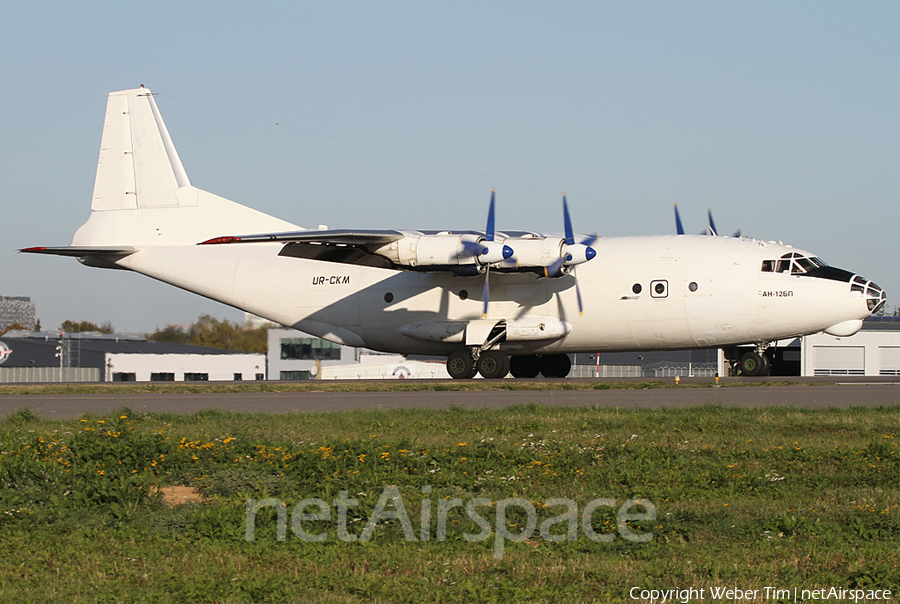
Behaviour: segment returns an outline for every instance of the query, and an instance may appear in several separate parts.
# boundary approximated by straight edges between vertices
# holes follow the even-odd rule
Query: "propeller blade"
[[[586,237],[579,242],[580,243],[587,246],[591,246],[601,238],[598,233],[591,236]]]
[[[490,265],[485,266],[485,276],[483,290],[483,318],[487,318],[488,311],[489,297],[490,296],[489,289],[489,279]]]
[[[492,189],[487,222],[485,239],[488,241],[494,241],[495,229],[495,189]]]
[[[679,235],[683,235],[685,234],[683,226],[679,212],[677,202],[673,203],[675,219],[676,227],[676,233]]]
[[[732,236],[737,238],[741,238],[742,236],[742,230],[739,228],[738,230],[734,232]]]
[[[572,274],[575,281],[575,288],[577,303],[578,305],[579,315],[583,315],[583,306],[581,294],[579,285],[576,273],[574,267]]]
[[[567,205],[567,200],[565,192],[563,196],[564,224],[565,234],[565,240],[566,244],[571,245],[575,244],[573,229]]]
[[[716,226],[714,222],[712,213],[710,208],[708,208],[708,216],[709,234],[713,236],[718,236],[718,232]]]
[[[544,276],[550,278],[558,277],[562,276],[563,272],[563,268],[566,261],[568,257],[561,257],[548,266],[544,267]]]
[[[480,256],[484,253],[485,247],[482,243],[474,241],[464,239],[460,242],[463,248],[463,251],[466,256],[472,256],[476,257]]]

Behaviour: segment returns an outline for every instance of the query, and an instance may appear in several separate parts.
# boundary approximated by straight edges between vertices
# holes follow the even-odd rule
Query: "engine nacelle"
[[[566,273],[566,268],[589,261],[596,256],[596,251],[591,247],[581,243],[568,244],[561,238],[520,237],[507,239],[506,243],[514,250],[513,256],[504,264],[504,268],[533,269],[544,269],[543,274],[549,277],[559,277]],[[548,273],[548,269],[553,269],[553,274]]]
[[[502,242],[496,241],[481,240],[475,244],[480,247],[480,254],[475,257],[476,261],[482,265],[496,264],[513,256],[514,250],[509,246]]]
[[[596,256],[596,251],[591,247],[584,244],[579,244],[564,244],[562,250],[565,266],[571,266],[584,263],[592,259]]]
[[[514,255],[506,262],[518,268],[533,268],[546,267],[558,262],[561,257],[564,240],[560,238],[528,237],[506,239],[506,243],[513,249]]]
[[[409,235],[376,249],[374,253],[383,256],[395,264],[409,267],[448,266],[472,266],[478,273],[483,266],[500,262],[513,255],[513,249],[499,241],[488,241],[483,236],[471,234],[456,235],[448,233],[431,235]]]

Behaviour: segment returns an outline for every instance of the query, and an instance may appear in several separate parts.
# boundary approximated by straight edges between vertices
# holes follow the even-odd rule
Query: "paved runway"
[[[239,412],[322,412],[361,409],[429,408],[440,409],[455,406],[466,408],[498,408],[512,405],[534,403],[545,405],[639,408],[684,407],[710,403],[743,407],[788,406],[815,408],[862,406],[882,406],[900,404],[900,383],[858,383],[803,386],[763,386],[622,390],[583,390],[436,392],[314,392],[292,393],[191,394],[18,395],[0,396],[0,418],[24,406],[46,418],[73,418],[88,412],[100,414],[125,406],[135,411],[193,413],[203,409],[217,409]]]

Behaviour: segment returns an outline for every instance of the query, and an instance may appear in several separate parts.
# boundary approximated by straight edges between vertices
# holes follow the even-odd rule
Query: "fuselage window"
[[[775,272],[775,264],[776,264],[775,260],[763,260],[761,270],[763,272]]]
[[[698,284],[695,282],[691,282],[688,287],[691,292],[696,292],[698,288]]]
[[[640,294],[642,290],[642,286],[638,283],[637,283],[633,285],[632,290],[634,294]]]

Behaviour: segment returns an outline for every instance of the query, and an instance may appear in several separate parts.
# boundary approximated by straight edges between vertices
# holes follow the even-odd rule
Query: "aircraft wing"
[[[384,245],[403,238],[407,233],[397,230],[371,230],[323,229],[321,230],[305,230],[289,232],[217,237],[199,243],[198,245],[271,242],[355,246]]]
[[[323,229],[288,232],[218,237],[197,244],[204,245],[269,242],[277,242],[285,244],[278,255],[331,262],[385,268],[398,268],[387,258],[373,252],[378,249],[401,239],[410,234],[398,230],[342,229]]]

